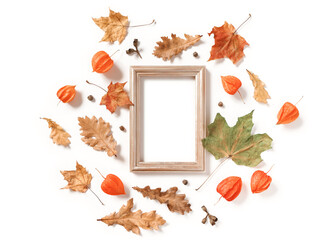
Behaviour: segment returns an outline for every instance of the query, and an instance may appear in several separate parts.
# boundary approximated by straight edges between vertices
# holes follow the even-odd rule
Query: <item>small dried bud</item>
[[[185,185],[189,184],[187,183],[189,182],[185,179],[181,182]]]
[[[126,54],[131,54],[137,51],[131,48],[127,50],[126,49]]]
[[[223,103],[220,101],[218,104],[219,107],[223,107]]]
[[[217,217],[214,216],[209,214],[209,219],[212,221],[217,222],[218,221]]]
[[[197,52],[194,52],[193,55],[195,58],[199,56]]]
[[[86,98],[90,101],[93,101],[94,99],[95,98],[91,95],[90,95]]]
[[[136,48],[137,47],[139,42],[138,39],[134,39],[133,44]]]
[[[205,224],[207,220],[207,215],[206,217],[202,219],[202,223]]]
[[[211,219],[210,218],[210,223],[212,226],[215,225],[216,222]]]
[[[204,205],[201,207],[203,211],[207,212],[207,209]]]
[[[125,127],[124,126],[120,126],[119,129],[122,131],[126,131]]]

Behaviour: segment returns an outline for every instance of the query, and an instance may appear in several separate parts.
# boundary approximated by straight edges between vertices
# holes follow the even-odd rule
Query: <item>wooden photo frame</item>
[[[205,66],[130,66],[130,98],[134,105],[130,107],[130,171],[137,171],[200,171],[200,172],[205,170],[205,155],[201,140],[205,138],[206,130],[206,100],[205,96],[206,80],[206,70]],[[195,122],[191,123],[195,125],[195,161],[187,162],[177,162],[172,159],[172,161],[158,162],[147,162],[142,159],[140,154],[142,142],[140,138],[141,132],[141,92],[142,94],[141,85],[144,78],[150,78],[153,77],[161,77],[172,78],[191,77],[195,82],[195,90],[196,90],[194,102],[195,102]],[[172,128],[174,126],[168,126]]]

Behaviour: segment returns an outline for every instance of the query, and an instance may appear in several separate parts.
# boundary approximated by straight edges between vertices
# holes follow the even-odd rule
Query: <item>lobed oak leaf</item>
[[[112,113],[114,113],[117,107],[120,106],[126,106],[133,105],[128,96],[127,92],[124,91],[124,85],[128,82],[122,83],[117,83],[113,84],[112,81],[108,87],[108,90],[106,94],[102,97],[100,104],[101,105],[105,105],[108,110]]]
[[[211,55],[208,61],[218,59],[224,58],[226,57],[230,59],[234,64],[241,60],[245,56],[243,51],[246,45],[249,45],[244,38],[237,34],[234,26],[226,22],[220,27],[213,27],[213,28],[209,35],[214,34],[215,43],[212,47],[210,54]]]
[[[191,204],[185,199],[186,195],[184,194],[177,194],[175,193],[179,190],[178,189],[177,187],[172,187],[167,190],[167,191],[163,192],[162,193],[161,188],[152,189],[148,186],[144,187],[145,188],[140,188],[136,186],[137,187],[133,187],[133,189],[139,192],[144,196],[142,197],[147,197],[153,200],[157,200],[158,201],[162,204],[167,204],[168,209],[172,212],[177,212],[183,215],[184,215],[185,212],[189,212],[193,210],[190,208]]]
[[[239,118],[235,126],[229,127],[224,117],[223,117],[218,113],[215,118],[214,122],[208,125],[208,136],[201,141],[203,145],[216,159],[225,158],[231,158],[236,164],[254,167],[258,165],[262,161],[261,154],[262,152],[271,148],[272,139],[266,133],[251,135],[251,132],[253,125],[252,119],[253,111],[248,114]]]
[[[185,39],[179,38],[181,37],[176,37],[176,34],[171,34],[171,40],[167,37],[161,37],[162,41],[157,42],[158,46],[155,47],[153,54],[155,56],[161,58],[166,61],[166,60],[170,60],[173,56],[175,56],[188,48],[193,45],[201,39],[202,35],[198,35],[192,36],[184,33]]]
[[[92,147],[96,150],[102,151],[106,151],[109,156],[116,156],[117,152],[115,148],[117,144],[112,135],[110,123],[106,122],[100,117],[98,121],[94,115],[91,119],[86,116],[85,118],[78,117],[79,125],[81,126],[80,130],[82,131],[80,136],[83,136],[82,141]]]
[[[128,23],[128,17],[126,16],[121,15],[119,12],[115,12],[110,9],[109,12],[109,16],[107,17],[93,18],[93,20],[99,28],[100,27],[104,32],[105,30],[105,34],[101,40],[102,41],[110,42],[112,43],[116,41],[120,43],[124,40],[127,33]]]
[[[105,223],[109,226],[117,224],[123,226],[127,231],[131,231],[136,234],[140,235],[140,227],[147,230],[159,230],[160,226],[166,223],[166,222],[160,215],[156,214],[156,211],[152,211],[143,213],[139,210],[135,212],[132,212],[133,204],[133,197],[127,201],[126,207],[124,204],[120,209],[119,212],[115,212],[100,219],[97,219],[97,221],[101,221]]]
[[[68,185],[62,188],[63,189],[69,189],[73,191],[77,191],[83,193],[85,193],[90,187],[92,176],[84,167],[77,162],[76,163],[76,170],[66,171],[61,171],[61,173],[64,177],[65,180],[68,181]]]
[[[269,99],[271,98],[268,93],[265,89],[264,87],[265,85],[260,79],[259,77],[248,70],[246,68],[246,70],[248,73],[255,89],[254,93],[254,97],[256,101],[263,103],[267,103],[267,99]]]
[[[41,118],[48,122],[48,127],[51,128],[50,138],[54,141],[52,142],[55,143],[59,145],[67,146],[71,143],[69,139],[67,138],[71,137],[62,127],[52,120],[48,118]]]

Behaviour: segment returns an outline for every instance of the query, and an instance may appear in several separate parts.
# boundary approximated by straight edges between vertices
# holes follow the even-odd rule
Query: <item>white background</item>
[[[335,109],[335,29],[336,15],[331,1],[198,1],[41,1],[31,0],[27,1],[1,1],[0,12],[1,145],[1,196],[0,201],[1,239],[180,239],[187,238],[260,239],[336,239],[334,224],[336,211],[335,204],[335,121],[333,117]],[[212,155],[207,154],[207,172],[199,174],[165,174],[161,173],[134,174],[129,172],[129,134],[120,131],[118,126],[123,125],[129,130],[129,110],[124,108],[112,115],[102,106],[98,104],[103,91],[85,83],[86,79],[106,87],[111,82],[129,81],[129,65],[205,65],[207,69],[207,122],[211,122],[218,111],[233,125],[239,117],[254,109],[254,133],[267,133],[274,139],[273,149],[263,153],[264,162],[255,169],[236,165],[231,161],[227,162],[200,192],[193,191],[218,164]],[[246,58],[239,64],[234,66],[229,59],[207,62],[214,37],[207,36],[213,26],[221,26],[225,20],[237,27],[251,12],[253,17],[238,31],[251,46],[245,49]],[[145,211],[156,210],[168,222],[158,231],[141,230],[142,236],[137,236],[120,226],[109,227],[95,220],[117,210],[131,197],[135,198],[135,208]],[[77,116],[102,117],[111,123],[113,134],[118,143],[119,158],[107,157],[106,153],[96,151],[81,142]],[[127,37],[121,45],[100,43],[103,33],[92,21],[92,17],[107,16],[109,7],[113,10],[129,16],[130,24],[140,24],[157,20],[156,26],[129,29]],[[187,195],[194,211],[184,216],[169,212],[165,206],[143,197],[130,188],[135,185],[167,188],[176,186]],[[182,53],[171,62],[165,62],[152,55],[155,43],[171,33],[203,34],[202,41],[194,47]],[[106,205],[102,206],[90,192],[83,194],[59,189],[67,184],[59,171],[74,169],[76,160],[93,174],[92,187]],[[219,196],[215,189],[219,181],[232,175],[241,176],[244,185],[240,196],[233,202],[222,201],[214,206]],[[104,174],[112,173],[119,176],[125,184],[127,195],[117,197],[104,194],[100,189],[101,178],[94,168],[98,168]],[[92,55],[101,49],[111,53],[118,49],[122,50],[114,56],[115,65],[109,73],[104,75],[92,73],[91,62]],[[67,149],[53,144],[49,136],[50,131],[41,117],[51,117],[71,134],[71,147]],[[274,180],[269,189],[262,194],[252,195],[249,187],[251,174],[257,169],[267,170],[274,164],[270,174]],[[286,126],[276,126],[276,114],[285,101],[295,103],[301,96],[305,96],[298,106],[301,115],[295,122]],[[266,106],[253,100],[253,87],[246,72],[246,68],[255,73],[264,81],[272,98]],[[220,80],[220,75],[236,75],[243,83],[241,90],[246,104],[242,103],[238,96],[230,96],[223,91]],[[56,90],[67,84],[75,84],[79,93],[72,104],[57,104]],[[200,224],[204,214],[200,208],[203,204],[219,219],[216,226]],[[131,46],[134,38],[139,38],[143,59],[126,55],[125,50]],[[85,98],[91,93],[98,101],[92,103]],[[158,129],[172,127],[158,123],[154,126]],[[186,178],[191,183],[186,187],[180,182]],[[197,60],[191,55],[196,50],[201,57]],[[224,108],[217,107],[218,101],[223,101]],[[165,146],[166,151],[174,151],[173,147]]]

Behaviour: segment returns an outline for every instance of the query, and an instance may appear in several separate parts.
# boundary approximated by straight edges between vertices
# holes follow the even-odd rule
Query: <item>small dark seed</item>
[[[185,185],[189,184],[187,183],[189,182],[185,179],[181,182]]]
[[[94,99],[95,98],[91,95],[90,95],[86,98],[90,101],[93,101]]]
[[[223,103],[220,101],[218,104],[219,107],[223,107]]]
[[[134,39],[133,44],[136,48],[137,47],[139,42],[138,39]]]
[[[124,126],[120,126],[119,129],[122,131],[126,131],[125,127]]]
[[[127,50],[126,49],[126,54],[131,54],[137,51],[131,48]]]
[[[197,52],[194,52],[193,55],[194,57],[198,57],[199,56]]]

